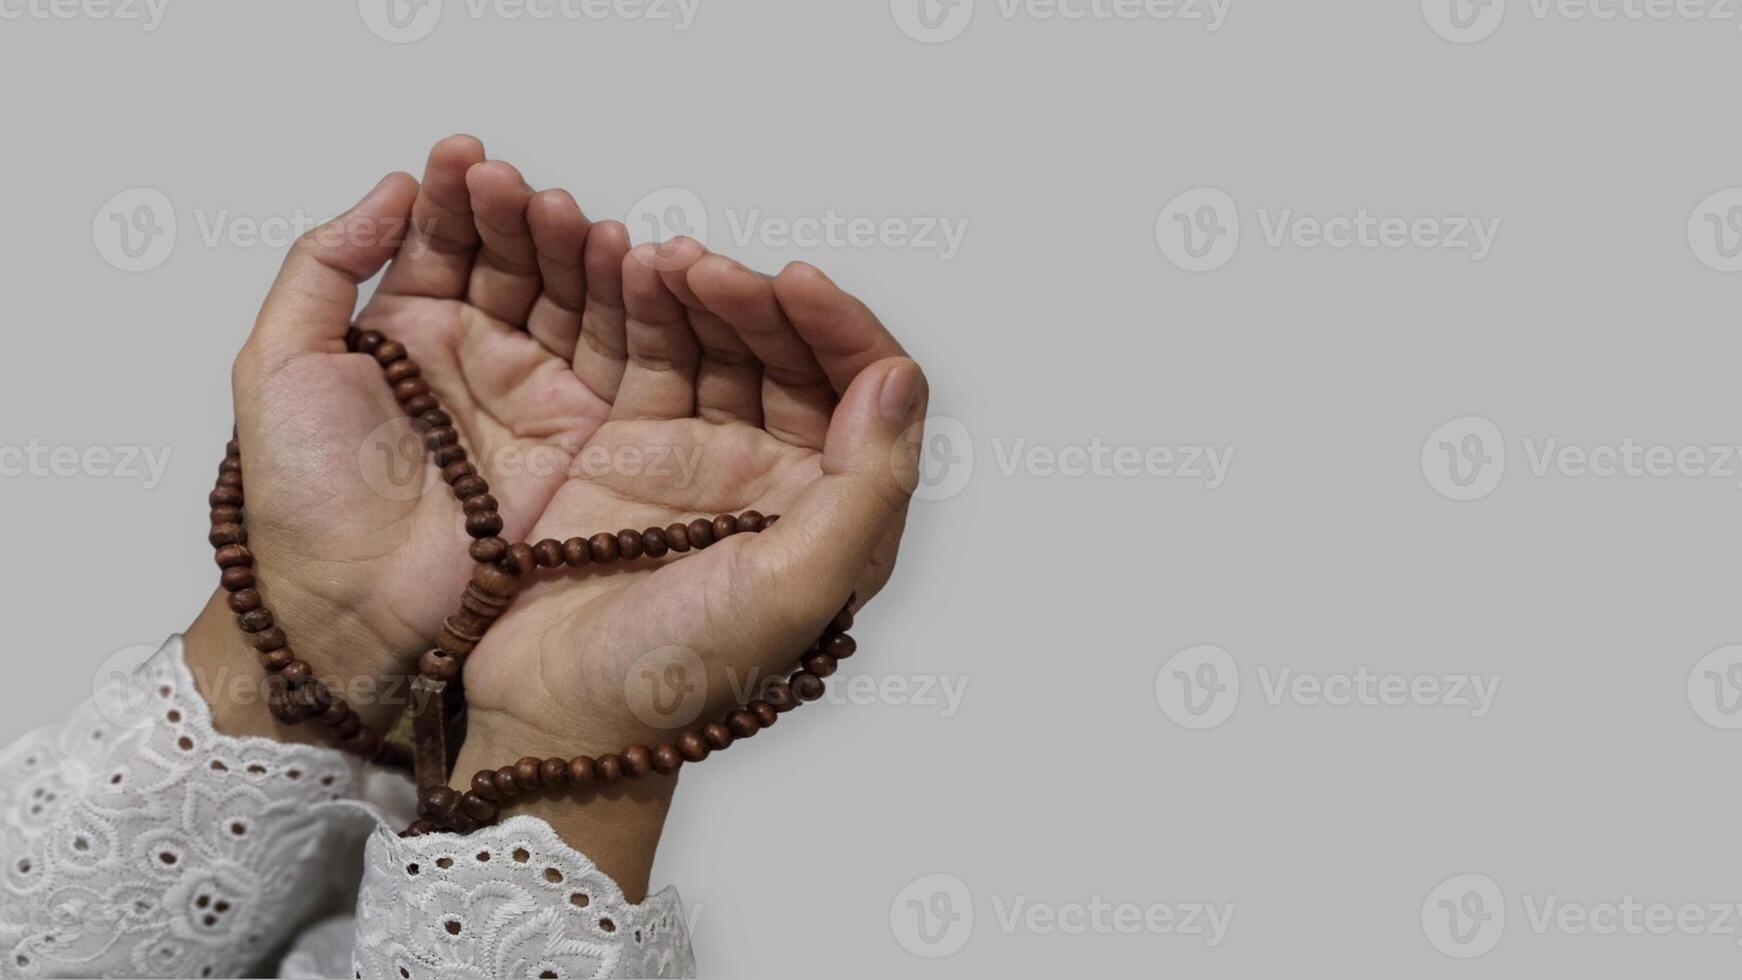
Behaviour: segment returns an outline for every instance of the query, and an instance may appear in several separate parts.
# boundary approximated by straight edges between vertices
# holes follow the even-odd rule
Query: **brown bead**
[[[737,518],[730,514],[723,514],[716,517],[713,523],[714,536],[716,540],[722,540],[738,532]]]
[[[293,689],[309,681],[312,676],[312,667],[304,661],[298,659],[291,662],[277,675],[281,678]]]
[[[226,591],[234,592],[255,587],[257,583],[253,569],[245,566],[238,566],[224,569],[221,576],[221,585]]]
[[[405,358],[408,354],[402,344],[389,340],[381,344],[374,352],[375,358],[380,365],[386,366]]]
[[[238,524],[242,522],[243,512],[239,506],[229,505],[220,505],[212,508],[210,512],[210,521],[215,526],[222,524]]]
[[[458,433],[451,425],[433,429],[424,435],[424,444],[431,452],[438,451],[440,447],[458,444]]]
[[[481,639],[481,635],[475,631],[468,631],[463,624],[457,621],[456,617],[449,617],[437,637],[436,648],[441,652],[456,660],[470,654]]]
[[[564,564],[565,559],[564,550],[562,543],[553,539],[543,539],[534,546],[534,556],[537,563],[540,567],[549,569],[558,567]]]
[[[250,588],[229,594],[228,601],[229,609],[238,614],[245,613],[263,607],[263,598],[258,590]]]
[[[234,487],[220,486],[214,488],[208,496],[208,502],[211,507],[230,506],[239,507],[243,504],[244,496],[240,488]]]
[[[215,548],[231,544],[245,544],[248,540],[246,531],[242,525],[232,523],[213,526],[208,536],[209,543]]]
[[[334,701],[326,707],[317,720],[329,727],[335,727],[343,722],[352,712],[348,705],[341,701]]]
[[[388,366],[382,374],[389,384],[397,386],[400,382],[420,377],[421,373],[417,365],[409,360],[402,360]]]
[[[752,702],[746,707],[755,717],[761,727],[766,728],[772,727],[778,720],[779,714],[767,701],[758,699]]]
[[[854,621],[854,613],[850,606],[842,609],[831,623],[828,629],[833,632],[843,633],[852,628]]]
[[[693,731],[686,731],[679,736],[676,746],[685,761],[692,762],[704,761],[710,753],[710,748],[707,741],[700,733]]]
[[[601,784],[611,784],[623,777],[623,764],[621,758],[613,753],[597,757],[594,764],[594,779]]]
[[[481,770],[472,776],[471,785],[471,792],[483,799],[494,802],[501,798],[495,783],[495,770]]]
[[[258,633],[270,628],[276,623],[270,610],[259,608],[238,615],[237,619],[238,625],[244,633]]]
[[[357,350],[361,353],[372,355],[387,341],[386,337],[378,331],[366,330],[359,333],[357,341]]]
[[[242,467],[240,459],[238,455],[226,455],[220,463],[219,470],[221,473],[226,472],[241,472]]]
[[[483,493],[465,498],[462,502],[462,508],[465,513],[496,512],[500,509],[499,500],[489,493]]]
[[[615,561],[618,556],[618,541],[615,536],[605,532],[593,535],[589,540],[589,549],[591,558],[594,563],[606,564]]]
[[[408,400],[402,403],[402,407],[408,415],[421,416],[439,408],[439,403],[433,395],[426,394]]]
[[[538,788],[542,785],[541,772],[542,760],[530,757],[523,757],[513,767],[514,779],[523,790],[533,790]]]
[[[459,672],[459,661],[442,650],[435,649],[424,652],[419,661],[419,671],[422,676],[441,681],[451,681]]]
[[[468,534],[475,539],[482,539],[497,536],[503,530],[504,524],[502,517],[498,514],[493,512],[481,512],[471,514],[466,517],[465,527]]]
[[[565,562],[570,567],[582,567],[590,562],[590,547],[586,540],[577,537],[566,540],[563,544]]]
[[[523,543],[519,543],[511,546],[503,565],[504,570],[518,577],[522,577],[529,573],[537,567],[536,560],[530,545]]]
[[[505,766],[495,771],[494,782],[499,795],[504,798],[512,798],[520,795],[521,789],[515,777],[514,766]]]
[[[462,446],[456,444],[452,445],[446,445],[435,451],[433,458],[437,466],[444,468],[454,464],[468,460],[468,453]]]
[[[471,584],[476,586],[488,596],[504,598],[511,596],[516,592],[519,583],[516,577],[501,567],[492,565],[482,565],[474,569],[471,579]]]
[[[442,467],[441,473],[443,481],[451,485],[464,478],[476,475],[477,471],[475,466],[468,460],[461,460],[447,464]]]
[[[838,665],[836,659],[827,653],[816,653],[805,656],[800,663],[806,672],[820,678],[827,678],[835,673]]]
[[[420,816],[431,819],[436,819],[446,815],[458,805],[460,797],[452,788],[445,786],[431,786],[420,791],[417,811]]]
[[[292,652],[287,648],[280,648],[260,655],[261,668],[268,673],[277,673],[283,670],[294,658]]]
[[[838,661],[849,658],[856,652],[857,646],[856,641],[849,635],[842,633],[831,637],[822,644],[821,652],[826,654]]]
[[[416,413],[418,419],[431,429],[450,426],[454,423],[451,416],[443,410],[436,408]]]
[[[488,495],[490,490],[490,485],[482,476],[474,475],[469,475],[452,482],[452,491],[456,499],[463,501],[470,498]]]
[[[736,738],[748,738],[754,735],[761,727],[756,716],[747,710],[739,709],[731,712],[727,717],[725,723],[731,734]]]
[[[664,530],[658,527],[646,528],[641,532],[643,553],[650,558],[660,558],[667,554],[669,548]]]
[[[568,762],[568,784],[575,787],[584,787],[594,780],[594,761],[590,756],[576,756]]]
[[[623,773],[627,778],[636,779],[641,777],[652,771],[652,764],[650,751],[646,746],[637,744],[629,746],[621,753]]]
[[[411,377],[393,384],[393,394],[397,400],[404,402],[416,397],[429,394],[430,387],[427,381],[420,377]]]
[[[655,747],[652,752],[652,763],[654,771],[663,775],[669,775],[676,772],[683,764],[685,760],[677,747],[671,744],[662,744]]]
[[[333,727],[332,732],[333,737],[341,741],[352,737],[362,730],[361,718],[352,712],[341,722]]]
[[[668,546],[673,553],[687,553],[691,548],[687,526],[681,523],[675,523],[664,529]]]
[[[483,798],[474,792],[468,792],[461,797],[460,804],[462,811],[468,816],[482,823],[489,823],[494,821],[499,813],[496,804]]]
[[[366,760],[373,760],[381,748],[381,735],[375,730],[364,727],[348,738],[341,740],[340,747]]]
[[[268,653],[282,649],[288,645],[288,640],[282,628],[275,626],[267,630],[252,635],[252,641],[256,650],[262,653]]]
[[[795,694],[801,701],[808,702],[814,701],[822,696],[825,690],[825,686],[821,678],[814,674],[807,671],[801,671],[792,677],[790,683]]]
[[[704,518],[699,518],[687,524],[688,538],[689,542],[694,548],[703,549],[715,542],[714,529],[712,522]]]
[[[703,737],[709,748],[715,751],[723,750],[730,747],[736,737],[727,725],[719,722],[713,722],[705,725],[701,731]]]
[[[254,557],[251,551],[246,545],[236,544],[228,544],[218,548],[215,553],[215,560],[220,568],[225,569],[240,567],[251,567],[254,563]]]
[[[793,709],[801,703],[792,691],[790,684],[785,679],[777,678],[769,683],[763,692],[763,699],[773,706],[777,712],[784,713]]]
[[[625,560],[632,560],[640,557],[643,550],[643,542],[641,532],[631,529],[625,529],[618,532],[617,539],[619,556]]]
[[[508,543],[498,536],[475,540],[469,547],[469,555],[475,562],[484,563],[495,563],[501,561],[506,555],[508,551]]]
[[[759,511],[751,510],[744,513],[737,518],[737,530],[745,532],[753,533],[763,531],[765,524],[765,518]]]
[[[548,787],[557,788],[567,785],[568,779],[568,765],[565,760],[555,757],[546,759],[541,765],[540,773],[542,784]]]
[[[244,485],[240,471],[235,470],[221,472],[215,482],[215,486],[241,489]]]

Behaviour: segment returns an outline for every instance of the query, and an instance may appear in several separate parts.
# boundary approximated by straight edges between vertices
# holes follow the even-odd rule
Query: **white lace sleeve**
[[[357,790],[358,767],[338,751],[218,735],[186,669],[178,636],[128,678],[115,678],[62,724],[27,736],[0,755],[0,883],[7,907],[0,909],[0,976],[146,976],[225,977],[257,975],[327,894],[321,862],[347,827],[326,817]]]
[[[358,906],[354,975],[383,980],[428,980],[457,977],[693,977],[695,970],[688,929],[676,891],[669,888],[639,905],[629,905],[617,885],[585,857],[562,842],[546,822],[521,815],[465,836],[440,833],[406,839],[383,827],[367,844],[365,870]]]

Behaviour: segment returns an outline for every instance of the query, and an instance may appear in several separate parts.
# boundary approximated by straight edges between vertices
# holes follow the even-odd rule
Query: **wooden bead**
[[[500,800],[501,796],[496,786],[494,770],[481,770],[472,776],[471,785],[471,792],[483,799],[494,802]]]
[[[593,535],[589,540],[590,557],[594,563],[607,564],[616,560],[618,556],[618,541],[615,536],[604,532]]]
[[[685,760],[677,747],[671,744],[662,744],[655,747],[652,752],[652,763],[654,771],[663,775],[669,775],[676,772],[683,764]]]
[[[242,468],[239,456],[235,455],[226,455],[220,463],[219,469],[220,473],[229,472],[241,472]]]
[[[691,546],[698,549],[703,549],[715,542],[713,523],[706,518],[699,518],[687,524],[688,539]]]
[[[491,494],[487,492],[464,498],[462,502],[462,508],[465,513],[496,512],[500,509],[499,501]]]
[[[363,727],[348,738],[341,740],[340,747],[366,760],[374,760],[381,747],[381,735],[373,729]]]
[[[461,797],[460,804],[462,811],[469,817],[486,824],[494,821],[498,814],[498,807],[492,802],[486,800],[474,792],[468,792]]]
[[[761,728],[770,728],[778,721],[779,713],[767,701],[758,699],[749,703],[747,708],[755,717]]]
[[[450,812],[459,804],[460,796],[452,788],[445,786],[433,786],[421,790],[417,811],[420,816],[431,819],[443,817]]]
[[[212,507],[210,514],[210,522],[215,526],[222,524],[240,524],[243,519],[243,512],[240,506],[226,505]]]
[[[567,565],[574,568],[582,567],[590,562],[590,546],[586,540],[576,537],[566,540],[563,544],[564,557]]]
[[[439,408],[439,403],[433,395],[426,394],[408,400],[402,403],[402,408],[411,416],[421,416]]]
[[[657,527],[644,529],[641,533],[643,553],[650,558],[659,558],[665,556],[668,552],[669,548],[664,530]]]
[[[467,533],[476,540],[498,536],[504,527],[503,518],[499,514],[492,512],[480,512],[467,515],[465,524]]]
[[[333,727],[332,733],[334,738],[342,741],[355,735],[362,729],[361,718],[353,713],[348,715],[346,719]]]
[[[503,568],[511,574],[522,577],[528,574],[537,567],[536,560],[530,545],[523,543],[511,545],[507,556],[503,563]]]
[[[594,764],[594,778],[598,783],[607,785],[615,782],[623,777],[623,766],[621,758],[613,753],[597,757]]]
[[[215,486],[241,489],[244,485],[240,471],[235,469],[221,472],[215,482]]]
[[[736,738],[748,738],[754,735],[761,727],[755,715],[745,709],[739,709],[731,712],[727,717],[725,723],[731,734]]]
[[[827,678],[836,672],[837,666],[836,658],[826,653],[816,653],[805,656],[800,663],[806,672],[819,678]]]
[[[221,576],[221,585],[226,591],[234,592],[255,587],[257,583],[253,568],[244,566],[238,566],[224,569]]]
[[[565,558],[564,549],[562,543],[553,539],[545,539],[538,542],[534,547],[534,556],[537,563],[540,567],[550,569],[558,567],[564,564]]]
[[[490,485],[482,476],[470,475],[461,478],[451,483],[453,493],[455,498],[463,501],[470,498],[488,495],[490,490]]]
[[[422,676],[441,681],[449,681],[459,674],[459,661],[448,653],[437,648],[425,652],[419,659],[419,671]]]
[[[259,658],[263,670],[270,674],[275,674],[281,671],[293,661],[294,657],[291,651],[286,646],[263,654]]]
[[[568,762],[568,784],[575,787],[583,787],[591,783],[594,778],[594,761],[590,756],[576,756]]]
[[[542,784],[541,772],[542,760],[530,757],[523,757],[513,766],[514,779],[523,790],[531,790],[538,789]]]
[[[407,356],[406,349],[399,343],[389,340],[379,345],[374,352],[375,358],[380,365],[386,366],[403,359]]]
[[[396,399],[402,402],[430,393],[430,387],[427,381],[420,377],[411,377],[393,384],[393,393]]]
[[[789,683],[784,679],[777,678],[769,683],[763,692],[763,699],[773,706],[777,712],[784,713],[795,708],[801,703],[793,692]]]
[[[476,467],[468,460],[463,459],[443,465],[441,475],[444,482],[451,485],[467,477],[475,476],[477,472]]]
[[[514,595],[519,585],[517,578],[502,567],[491,565],[482,565],[474,569],[470,583],[476,586],[487,596],[506,598]]]
[[[652,771],[652,763],[650,751],[646,746],[637,744],[627,747],[621,754],[623,773],[626,778],[637,779]]]
[[[664,529],[668,546],[673,553],[686,553],[692,548],[689,540],[687,526],[681,523],[675,523]]]
[[[357,346],[358,352],[366,354],[373,355],[381,346],[387,342],[387,338],[378,331],[368,330],[362,332],[358,335]]]
[[[312,668],[307,662],[300,660],[292,660],[277,676],[293,689],[299,687],[309,681],[312,676]]]
[[[494,777],[494,781],[498,794],[505,799],[518,796],[522,790],[515,778],[514,766],[506,766],[496,770]]]
[[[417,418],[431,429],[451,426],[453,422],[452,417],[442,409],[436,408],[417,413]]]
[[[444,468],[457,463],[468,461],[468,454],[464,447],[455,444],[443,446],[434,453],[433,458],[437,466]]]
[[[643,550],[643,542],[641,532],[631,529],[625,529],[618,532],[617,539],[619,556],[625,560],[632,560],[640,557]]]
[[[444,622],[443,628],[437,637],[436,648],[441,652],[456,660],[470,654],[481,639],[480,631],[466,629],[466,624],[460,622],[457,617],[449,617]]]
[[[245,544],[248,540],[246,531],[242,525],[233,523],[214,525],[208,536],[209,543],[215,548],[231,544]]]
[[[484,563],[495,563],[501,561],[506,555],[509,547],[506,541],[499,537],[490,537],[473,541],[469,548],[469,555],[475,562]]]
[[[409,360],[401,360],[390,365],[383,371],[383,375],[388,384],[397,386],[401,382],[420,377],[422,372],[415,363]]]
[[[433,429],[424,435],[424,443],[427,449],[434,452],[445,446],[458,444],[458,433],[451,425]]]
[[[256,650],[262,653],[268,653],[282,649],[288,645],[288,640],[282,628],[276,626],[269,629],[253,635],[252,641]]]
[[[276,624],[271,612],[264,608],[258,608],[238,615],[237,619],[239,628],[246,633],[258,633],[270,628]]]
[[[235,613],[240,614],[261,608],[263,604],[263,598],[257,589],[249,588],[230,594],[227,601],[230,609]]]
[[[715,518],[712,526],[715,539],[722,540],[738,532],[737,518],[730,514],[722,514]]]
[[[730,747],[735,738],[728,725],[718,722],[712,722],[704,726],[701,731],[703,738],[711,750],[719,751]]]
[[[791,685],[795,694],[801,701],[808,702],[814,701],[821,697],[826,689],[821,677],[807,671],[802,671],[791,677]]]
[[[208,496],[208,502],[211,507],[229,506],[238,507],[242,505],[244,497],[240,488],[234,487],[219,486],[214,488]]]
[[[856,641],[849,635],[842,633],[831,637],[822,644],[821,651],[838,661],[849,658],[856,652],[857,646]]]
[[[225,569],[240,567],[252,567],[254,563],[254,557],[251,551],[246,545],[236,544],[227,544],[217,549],[215,553],[215,560],[220,568]]]
[[[553,758],[545,759],[540,768],[540,775],[543,785],[547,787],[558,788],[568,785],[568,765],[565,759]]]
[[[844,607],[830,624],[829,630],[838,633],[843,633],[852,628],[854,621],[854,613],[851,607]]]
[[[754,533],[763,530],[765,525],[765,518],[759,511],[751,510],[744,513],[737,518],[737,529],[744,532]]]
[[[679,736],[676,746],[685,761],[692,762],[700,762],[705,760],[710,753],[710,748],[705,738],[700,733],[693,731],[686,731]]]

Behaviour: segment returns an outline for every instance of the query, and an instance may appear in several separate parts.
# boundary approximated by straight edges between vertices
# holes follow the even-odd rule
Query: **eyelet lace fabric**
[[[184,663],[179,636],[130,675],[112,678],[62,724],[26,736],[0,755],[0,976],[234,977],[269,974],[280,951],[295,941],[283,969],[298,976],[693,976],[688,936],[676,895],[669,890],[639,907],[627,904],[614,884],[537,819],[518,817],[465,838],[443,835],[403,841],[359,798],[360,765],[335,750],[219,735]],[[297,936],[299,927],[341,910],[358,877],[354,844],[373,822],[355,924],[340,916]],[[429,871],[410,876],[404,865],[426,862]]]

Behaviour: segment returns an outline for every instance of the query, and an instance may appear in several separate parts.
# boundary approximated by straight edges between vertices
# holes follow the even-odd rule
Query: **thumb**
[[[899,527],[919,478],[919,445],[930,390],[918,364],[905,357],[888,357],[869,366],[854,379],[835,411],[826,439],[822,462],[824,475],[808,487],[774,527],[757,536],[762,567],[771,580],[762,595],[788,595],[800,606],[791,610],[797,622],[829,617],[838,611],[891,529]]]
[[[350,211],[298,237],[260,311],[251,342],[269,370],[298,354],[312,352],[343,352],[343,339],[355,313],[359,284],[373,276],[396,252],[407,230],[419,184],[409,174],[389,174]]]

